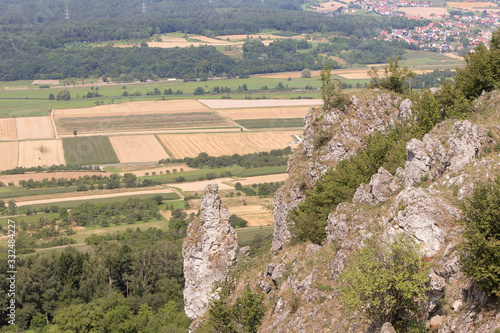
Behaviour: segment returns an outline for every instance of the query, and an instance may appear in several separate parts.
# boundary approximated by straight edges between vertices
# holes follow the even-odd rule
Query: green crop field
[[[271,226],[264,226],[260,227],[249,227],[237,229],[235,230],[238,236],[238,242],[240,245],[251,241],[256,237],[254,236],[258,235],[267,236],[272,234],[273,232],[273,227]]]
[[[304,127],[304,122],[303,118],[280,118],[278,119],[246,119],[236,120],[235,122],[244,127],[249,129],[256,128],[274,128],[297,127]]]
[[[68,193],[76,191],[76,186],[70,186],[68,187],[41,188],[29,189],[17,187],[6,187],[0,188],[0,199],[13,198],[32,196],[39,195],[43,195],[59,193]]]
[[[94,136],[92,137],[79,137],[63,138],[63,145],[66,162],[68,164],[77,164],[79,165],[84,164],[119,163],[119,160],[112,146],[108,137],[104,136]]]

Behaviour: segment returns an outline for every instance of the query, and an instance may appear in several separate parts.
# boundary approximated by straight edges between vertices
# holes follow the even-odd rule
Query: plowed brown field
[[[269,151],[273,149],[286,148],[293,139],[291,135],[300,133],[297,131],[275,131],[271,132],[250,132],[228,133],[200,133],[188,135],[157,135],[163,143],[173,154],[176,158],[195,157],[201,152],[205,152],[212,156],[231,155],[236,153],[241,154],[245,154],[263,151]]]
[[[154,135],[134,135],[130,136],[110,136],[109,139],[121,163],[144,162],[156,162],[162,159],[169,157],[157,139]]]

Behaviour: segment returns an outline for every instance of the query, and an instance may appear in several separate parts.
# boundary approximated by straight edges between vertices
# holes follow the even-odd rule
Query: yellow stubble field
[[[16,119],[14,118],[3,118],[5,119],[0,119],[0,140],[16,140],[17,138],[17,132]]]
[[[19,146],[18,142],[0,142],[0,170],[5,170],[12,169],[17,167],[18,160]]]
[[[19,152],[18,165],[22,167],[47,166],[65,164],[64,154],[62,140],[35,140],[31,141],[23,141],[19,142]]]
[[[16,118],[17,135],[19,140],[34,139],[54,138],[54,132],[52,124],[51,118],[47,116],[45,117],[32,117]]]
[[[299,131],[273,131],[271,132],[250,132],[228,133],[199,133],[187,135],[157,135],[161,142],[171,151],[175,158],[196,157],[200,152],[205,152],[212,156],[230,155],[235,154],[245,154],[285,148],[294,140],[292,135],[299,134]]]
[[[157,139],[154,135],[131,135],[127,136],[110,136],[109,139],[121,163],[146,162],[156,162],[162,159],[169,157]]]

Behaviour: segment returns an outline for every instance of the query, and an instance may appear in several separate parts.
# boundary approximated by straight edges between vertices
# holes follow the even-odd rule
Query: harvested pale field
[[[236,181],[240,183],[243,185],[248,185],[264,183],[285,181],[289,176],[289,175],[285,173],[283,174],[278,174],[261,176],[249,177],[243,179],[239,179]]]
[[[202,191],[210,184],[217,183],[219,187],[219,190],[234,190],[234,187],[227,185],[222,182],[232,181],[232,178],[219,178],[219,179],[200,181],[185,183],[181,183],[167,184],[180,189],[184,192],[193,192]]]
[[[217,38],[225,40],[230,39],[228,40],[235,41],[244,41],[248,38],[253,39],[259,39],[259,37],[263,40],[268,40],[285,39],[290,38],[299,39],[303,39],[306,37],[300,35],[289,37],[280,36],[267,34],[253,34],[249,35],[243,34],[237,34],[235,35],[225,35],[217,36]]]
[[[64,152],[63,147],[62,140],[42,140],[38,141],[23,141],[19,142],[19,154],[18,165],[21,167],[26,167],[47,166],[65,164]]]
[[[474,8],[478,8],[493,7],[497,8],[499,6],[495,3],[489,2],[446,2],[446,3],[449,7],[469,10]]]
[[[157,114],[172,113],[202,112],[208,110],[207,107],[195,100],[189,99],[185,100],[153,101],[130,102],[119,104],[111,104],[92,107],[88,108],[68,109],[61,109],[53,111],[56,118],[73,117],[93,117],[100,116],[123,115]]]
[[[462,56],[456,55],[458,54],[448,53],[444,53],[443,55],[447,56],[447,57],[460,60],[464,60],[464,57]]]
[[[108,134],[111,132],[135,132],[168,129],[190,128],[225,127],[234,126],[233,123],[214,112],[192,112],[188,113],[150,114],[114,116],[62,118],[56,119],[59,134],[66,135],[72,133],[76,129],[80,133],[104,133]]]
[[[20,140],[31,139],[35,139],[54,138],[55,136],[50,117],[46,116],[47,117],[32,117],[16,118],[16,123],[18,138]]]
[[[329,12],[334,11],[343,6],[344,7],[346,7],[346,5],[335,1],[331,1],[329,2],[321,3],[320,5],[316,6],[311,6],[318,12]]]
[[[401,7],[397,10],[412,16],[417,16],[428,19],[432,18],[434,16],[440,15],[449,16],[449,12],[446,8],[438,7]],[[433,15],[430,14],[435,14]]]
[[[308,109],[308,106],[301,106],[297,107],[279,107],[257,108],[228,109],[226,109],[219,111],[220,114],[233,120],[248,119],[265,119],[288,118],[304,118]]]
[[[51,85],[55,85],[59,84],[59,80],[34,80],[32,83],[32,85],[44,85],[46,84]]]
[[[28,89],[28,86],[8,86],[4,87],[4,90],[21,90]]]
[[[201,152],[205,152],[212,156],[216,156],[238,154],[245,154],[284,148],[288,146],[293,139],[292,134],[298,134],[298,131],[274,131],[272,132],[250,132],[228,133],[215,133],[211,134],[199,133],[188,135],[157,135],[162,142],[172,153],[176,158],[195,157]]]
[[[133,135],[131,136],[110,136],[109,139],[121,163],[146,162],[154,162],[169,157],[157,139],[154,135]]]
[[[14,118],[3,118],[5,119],[0,119],[0,140],[16,140],[17,138],[17,132],[16,119]]]
[[[12,169],[18,166],[17,164],[18,162],[19,142],[0,142],[0,170],[5,170]]]
[[[176,169],[176,171],[180,171],[181,167],[185,173],[185,171],[190,171],[197,170],[186,165],[178,165],[176,166],[166,167],[152,168],[128,171],[124,169],[127,167],[121,166],[120,165],[120,169],[124,171],[119,174],[123,175],[125,173],[131,173],[139,177],[145,176],[147,172],[150,176],[154,171],[157,175],[159,175],[161,171],[163,174],[167,174],[167,170],[173,173],[173,169]],[[158,159],[157,161],[154,162],[158,162]]]
[[[97,172],[54,172],[50,173],[30,173],[14,175],[0,175],[0,181],[6,184],[11,182],[15,185],[19,185],[20,180],[26,180],[32,179],[35,181],[41,181],[46,178],[48,179],[55,178],[57,179],[62,178],[66,178],[68,179],[94,175],[109,176],[109,173]]]
[[[257,205],[248,205],[244,206],[236,206],[228,207],[230,214],[235,214],[240,217],[248,221],[248,226],[255,226],[268,225],[273,223],[273,212],[265,207]],[[224,201],[224,198],[221,200]]]
[[[365,70],[353,71],[352,73],[348,73],[336,74],[346,79],[370,79],[370,77],[368,74],[368,69],[363,69]],[[412,70],[417,74],[421,74],[433,72],[433,70]],[[379,76],[384,77],[385,75],[383,70],[379,70]]]
[[[243,108],[276,107],[280,107],[284,106],[288,107],[299,106],[315,106],[324,104],[322,99],[279,100],[281,99],[259,100],[217,100],[198,100],[207,106],[212,109],[222,109]]]

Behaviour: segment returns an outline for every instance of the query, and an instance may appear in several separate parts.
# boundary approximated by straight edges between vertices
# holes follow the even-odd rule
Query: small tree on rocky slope
[[[464,272],[472,278],[479,288],[490,294],[500,296],[500,177],[498,177],[495,182],[482,183],[477,185],[472,196],[464,206],[463,210],[466,217],[464,221],[465,225],[463,248],[464,249],[462,260]]]
[[[423,261],[418,249],[418,245],[409,236],[398,236],[391,245],[382,244],[379,240],[373,239],[368,240],[368,245],[354,252],[350,259],[350,264],[341,275],[342,284],[341,288],[342,292],[341,297],[346,309],[350,313],[360,313],[374,325],[390,322],[403,331],[408,332],[409,326],[415,326],[414,322],[417,317],[421,308],[419,303],[425,299],[426,284],[428,280],[429,269]],[[405,319],[400,315],[405,313]],[[413,317],[414,321],[408,319]]]

